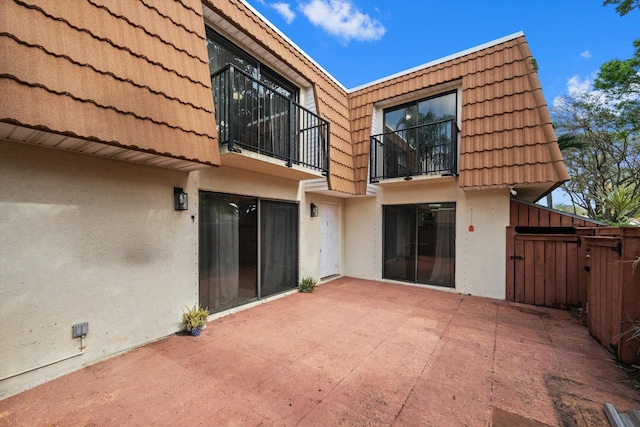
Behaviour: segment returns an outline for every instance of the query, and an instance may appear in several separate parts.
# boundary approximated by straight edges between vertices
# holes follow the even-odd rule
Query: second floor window
[[[298,95],[299,91],[297,87],[280,76],[268,67],[235,45],[230,41],[211,29],[207,27],[207,46],[208,50],[210,75],[220,70],[228,64],[230,64],[245,72],[282,95],[294,101],[298,102]]]
[[[381,179],[404,177],[408,180],[417,175],[457,175],[457,90],[384,109],[384,133],[371,136],[370,178],[372,182],[377,182]]]
[[[456,91],[416,101],[387,109],[384,112],[384,132],[408,130],[407,129],[448,120],[455,120],[457,108],[456,103]]]
[[[248,150],[267,156],[284,160],[287,166],[299,165],[317,170],[324,174],[328,173],[329,161],[329,123],[298,103],[299,88],[225,38],[211,29],[207,27],[207,44],[212,85],[218,141],[229,152],[241,153],[241,150]]]

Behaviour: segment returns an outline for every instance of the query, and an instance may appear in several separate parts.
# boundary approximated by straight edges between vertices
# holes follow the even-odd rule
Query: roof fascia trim
[[[352,93],[359,90],[412,73],[430,67],[455,59],[474,53],[481,50],[486,49],[517,38],[524,36],[524,31],[520,31],[500,38],[474,47],[435,60],[382,78],[347,90],[348,93]]]
[[[312,58],[302,49],[289,38],[280,30],[252,6],[245,0],[240,0],[241,3],[246,7],[260,19],[264,22],[286,41],[288,43],[291,45],[313,64],[322,72],[327,75],[330,79],[346,92],[349,90],[342,84],[333,76],[325,69]]]
[[[239,1],[291,45],[342,89],[349,94],[362,89],[426,68],[430,67],[473,53],[511,40],[519,37],[524,36],[524,32],[520,31],[456,53],[435,60],[382,78],[350,89],[348,89],[287,36],[272,23],[245,0]]]

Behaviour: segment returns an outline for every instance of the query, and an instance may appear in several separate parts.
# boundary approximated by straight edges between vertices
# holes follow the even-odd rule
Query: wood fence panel
[[[507,270],[513,272],[513,279],[508,286],[514,289],[508,293],[514,295],[514,301],[529,304],[559,308],[566,308],[570,303],[568,294],[569,290],[569,276],[568,269],[577,269],[577,235],[549,235],[513,234],[513,253],[508,254],[508,260],[513,266]],[[576,280],[573,278],[574,287],[573,294],[577,294],[575,287]]]
[[[578,258],[578,243],[566,246],[566,304],[569,306],[577,306],[581,305],[578,296],[579,293],[578,288],[579,287],[578,280],[578,271],[579,267]],[[586,290],[586,282],[584,285]],[[586,298],[583,302],[586,302]]]
[[[527,232],[535,233],[566,232],[566,228],[573,228],[578,236],[562,235],[561,240],[577,242],[584,236],[594,234],[593,230],[597,229],[601,224],[573,215],[557,211],[533,204],[511,199],[510,204],[510,223],[507,229],[506,240],[507,257],[506,280],[506,298],[513,301],[562,308],[569,306],[585,306],[588,299],[588,272],[584,270],[588,263],[586,246],[573,243],[558,243],[559,234],[532,234],[528,236],[535,236],[535,242],[549,241],[549,244],[534,243],[533,237],[524,239],[522,234],[515,233],[517,227],[528,227]],[[531,229],[538,227],[539,232]],[[559,228],[554,230],[548,227]]]
[[[535,296],[534,305],[544,305],[546,287],[547,285],[545,281],[545,271],[547,266],[545,262],[545,241],[534,241],[534,255],[535,257],[533,266],[534,274],[534,294]]]
[[[515,274],[515,262],[511,257],[515,250],[515,227],[507,227],[507,231],[506,233],[507,237],[506,242],[506,253],[508,254],[506,262],[506,300],[511,301],[515,301],[515,280],[514,282]],[[513,208],[511,212],[513,215]]]
[[[588,296],[589,318],[589,329],[592,335],[624,363],[633,364],[640,364],[640,340],[630,340],[624,334],[631,326],[633,321],[640,321],[640,270],[633,268],[633,262],[640,258],[640,228],[620,228],[598,229],[595,236],[585,238],[590,254],[590,267]]]
[[[551,212],[547,211],[539,210],[539,220],[538,225],[542,227],[548,227],[550,224],[550,216]]]
[[[516,302],[525,303],[525,290],[524,286],[517,286],[516,283],[517,282],[516,278],[521,277],[525,277],[525,263],[519,259],[515,259],[511,261],[514,266],[514,275],[511,279],[513,280],[514,293],[515,297],[514,301]],[[521,240],[514,240],[514,256],[523,256],[525,253],[525,242]],[[520,254],[522,255],[515,255]]]
[[[516,286],[522,286],[524,289],[524,302],[528,304],[535,304],[535,241],[523,241],[524,245],[524,257],[523,261],[524,269],[524,282],[521,282],[517,276],[516,278]]]
[[[563,301],[567,301],[567,304],[570,304],[568,297],[567,250],[568,245],[556,245],[555,261],[554,263],[555,277],[551,279],[555,281],[555,297],[552,306],[561,306]]]
[[[621,280],[623,284],[621,295],[621,332],[628,331],[632,326],[631,319],[640,322],[640,227],[633,230],[628,230],[623,241],[623,258],[624,262],[622,268]],[[625,335],[621,340],[622,344],[619,351],[619,356],[622,361],[629,364],[640,365],[640,341],[629,341],[629,336]]]

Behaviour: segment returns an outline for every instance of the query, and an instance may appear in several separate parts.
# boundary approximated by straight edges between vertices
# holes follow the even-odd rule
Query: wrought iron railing
[[[375,183],[382,179],[386,179],[402,177],[409,181],[413,176],[426,175],[457,175],[457,135],[458,131],[456,120],[444,120],[406,129],[375,135],[370,138],[371,145],[370,162],[370,182]]]
[[[300,165],[320,171],[326,175],[329,171],[329,123],[312,112],[245,72],[230,64],[211,75],[218,134],[220,144],[227,144],[228,151],[239,151],[245,149],[284,160],[287,166]]]

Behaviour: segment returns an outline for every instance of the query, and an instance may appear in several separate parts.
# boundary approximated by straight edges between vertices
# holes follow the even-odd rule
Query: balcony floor
[[[228,150],[226,144],[221,146],[221,163],[223,167],[230,167],[252,171],[296,181],[321,178],[323,177],[322,172],[307,167],[294,164],[292,167],[287,167],[285,160],[278,159],[265,155],[256,153],[247,149],[241,149],[241,153]]]
[[[640,407],[640,393],[632,387],[628,377],[569,312],[504,302],[411,286],[347,278],[340,278],[319,286],[313,294],[293,294],[210,322],[200,337],[175,335],[80,370],[0,402],[0,425],[290,425],[319,426],[394,425],[545,426],[570,425],[593,426],[608,425],[602,408],[605,401],[613,404],[620,413]]]

